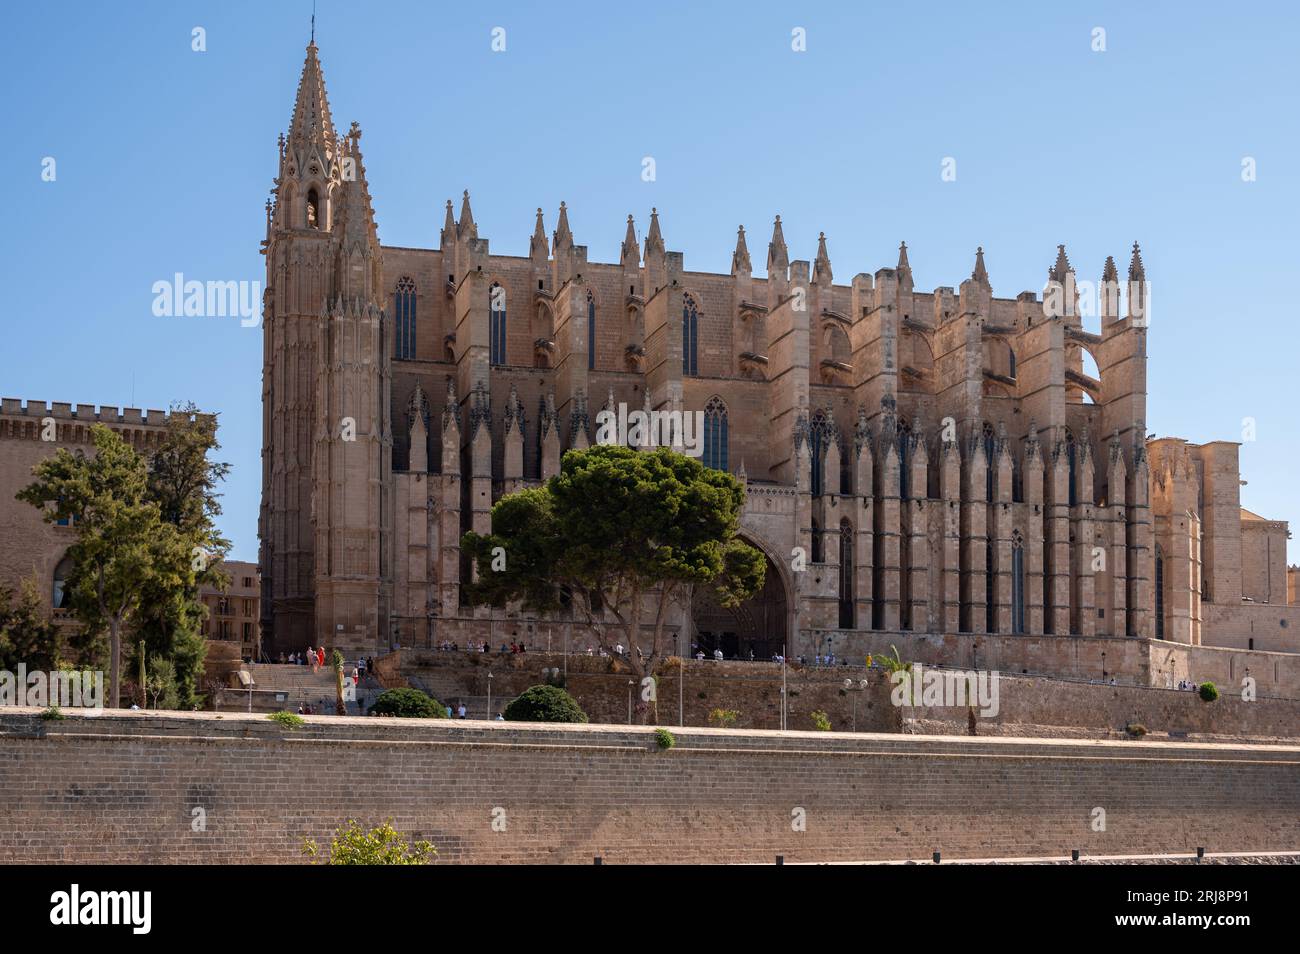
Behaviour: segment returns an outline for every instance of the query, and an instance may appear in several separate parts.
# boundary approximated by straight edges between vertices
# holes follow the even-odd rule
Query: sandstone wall
[[[999,710],[997,716],[979,719],[978,733],[995,734],[1010,726],[1077,728],[1098,735],[1121,732],[1129,722],[1142,724],[1151,732],[1241,737],[1300,738],[1300,701],[1263,696],[1252,702],[1243,701],[1238,683],[1220,680],[1221,698],[1205,704],[1195,692],[1004,675],[999,680]],[[856,667],[789,667],[785,676],[790,705],[787,729],[811,730],[813,710],[825,711],[835,731],[901,732],[904,718],[947,722],[951,732],[966,734],[968,721],[966,709],[897,708],[891,704],[888,673]],[[737,710],[739,728],[780,729],[781,666],[768,663],[689,661],[682,685],[675,666],[668,666],[656,685],[659,724],[677,725],[680,706],[687,726],[705,726],[713,708]],[[543,670],[563,667],[563,657],[541,654],[511,656],[405,651],[382,658],[380,672],[389,673],[388,684],[398,684],[399,672],[449,706],[464,701],[472,717],[486,715],[487,671],[492,670],[493,712],[499,712],[512,697],[544,679]],[[630,688],[634,722],[640,723],[641,691],[624,665],[610,658],[570,656],[566,687],[594,723],[627,724]],[[1183,646],[1178,653],[1204,655],[1213,651]],[[848,677],[855,688],[846,692],[843,684]],[[1214,667],[1194,664],[1199,672]],[[865,677],[868,689],[858,688]]]
[[[1300,748],[1176,743],[985,739],[677,730],[677,747],[659,750],[649,729],[320,718],[291,733],[264,719],[227,715],[126,713],[45,723],[31,710],[0,713],[0,862],[272,863],[300,861],[303,838],[322,840],[350,817],[368,825],[390,819],[399,830],[434,841],[443,862],[609,862],[748,862],[891,859],[928,859],[938,849],[948,858],[1084,853],[1111,854],[1179,850],[1300,850]],[[1093,830],[1097,808],[1105,812],[1105,831]]]

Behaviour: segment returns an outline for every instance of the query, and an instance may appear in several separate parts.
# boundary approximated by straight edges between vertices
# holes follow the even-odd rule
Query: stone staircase
[[[286,698],[281,707],[293,711],[300,705],[309,705],[320,714],[334,714],[337,694],[335,673],[331,667],[321,667],[315,671],[309,666],[258,663],[244,665],[254,681],[256,690],[285,694]],[[346,702],[348,715],[364,715],[362,703],[366,706],[372,703],[382,689],[373,677],[366,676],[358,688],[358,702]],[[237,673],[232,679],[232,685],[239,686]]]

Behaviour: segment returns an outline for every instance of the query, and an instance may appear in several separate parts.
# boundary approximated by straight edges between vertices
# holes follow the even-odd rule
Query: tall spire
[[[549,255],[549,246],[545,232],[542,207],[538,207],[536,211],[535,227],[530,242],[530,258],[545,260]]]
[[[813,272],[815,280],[829,284],[833,281],[833,275],[827,249],[825,233],[820,231],[818,249]]]
[[[470,202],[470,196],[468,190],[464,190],[460,216],[457,227],[458,235],[462,237],[477,238],[477,229],[474,222]]]
[[[1148,285],[1138,243],[1135,240],[1128,275],[1127,306],[1128,317],[1135,326],[1144,327],[1149,323]]]
[[[1056,281],[1063,284],[1065,283],[1067,274],[1073,271],[1066,253],[1065,246],[1062,244],[1058,246],[1058,255],[1054,264],[1050,271],[1051,278]]]
[[[363,243],[373,240],[377,243],[377,233],[360,144],[362,133],[359,123],[353,122],[343,143],[344,156],[353,160],[353,174],[350,179],[343,181],[340,186],[341,195],[339,217],[339,229],[347,243]]]
[[[905,273],[910,276],[911,270],[907,252],[907,247],[905,242],[900,242],[897,270],[901,276]]]
[[[557,251],[573,247],[573,238],[568,219],[566,203],[562,201],[560,205],[558,220],[554,237],[553,248]]]
[[[1118,282],[1118,277],[1117,267],[1113,256],[1107,256],[1104,266],[1102,280],[1105,282]]]
[[[1145,281],[1145,271],[1143,262],[1141,256],[1139,244],[1135,241],[1132,248],[1133,248],[1131,260],[1129,268],[1129,281]]]
[[[780,215],[775,216],[772,238],[769,244],[767,264],[767,270],[770,278],[774,271],[778,271],[783,275],[788,271],[789,265],[788,252],[783,234]]]
[[[316,142],[332,147],[337,138],[330,112],[322,70],[314,40],[306,49],[306,57],[297,91],[289,134],[290,141],[295,144]]]
[[[626,233],[621,246],[620,262],[626,267],[636,267],[640,261],[640,252],[639,245],[636,235],[633,217],[630,213],[627,217]]]
[[[991,288],[984,260],[982,246],[977,248],[976,261],[972,275],[972,279],[978,284],[985,288]]]
[[[651,221],[645,245],[645,251],[647,258],[652,251],[662,254],[665,250],[663,236],[662,238],[657,212],[657,208],[652,208]]]
[[[742,224],[738,229],[736,247],[733,253],[732,274],[740,272],[752,272],[752,264],[745,237],[744,228]]]

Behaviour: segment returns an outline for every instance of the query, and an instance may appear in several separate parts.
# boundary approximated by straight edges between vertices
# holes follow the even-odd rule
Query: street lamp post
[[[780,693],[781,711],[780,728],[785,731],[787,725],[787,673],[786,660],[787,646],[783,643],[782,654],[782,685]]]
[[[861,679],[856,685],[851,678],[846,678],[843,683],[844,691],[851,697],[852,731],[856,732],[856,693],[866,691],[869,687],[869,681],[865,678]]]
[[[628,682],[628,716],[627,720],[629,726],[632,722],[632,691],[635,684],[633,680],[629,679]]]
[[[684,697],[685,659],[682,653],[682,632],[679,630],[677,634],[677,653],[680,665],[679,674],[679,727],[684,726]]]
[[[1107,673],[1106,670],[1105,659],[1106,655],[1105,651],[1101,651],[1102,671],[1102,679],[1103,683],[1105,682]]]
[[[490,669],[487,673],[487,714],[486,718],[490,721],[492,718],[491,693],[492,681],[493,675]]]

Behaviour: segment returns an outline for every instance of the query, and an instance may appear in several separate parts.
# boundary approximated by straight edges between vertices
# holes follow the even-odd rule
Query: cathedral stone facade
[[[546,645],[565,636],[566,621],[466,606],[460,588],[471,571],[457,544],[464,531],[488,532],[493,501],[556,474],[563,451],[592,444],[598,410],[620,406],[704,414],[704,464],[733,471],[748,487],[742,533],[770,558],[764,590],[734,612],[700,599],[674,622],[679,638],[734,655],[813,654],[828,634],[863,632],[1135,637],[1208,644],[1217,623],[1231,630],[1251,583],[1238,492],[1237,444],[1147,440],[1146,272],[1136,243],[1123,278],[1112,258],[1099,270],[1099,328],[1084,329],[1073,265],[1059,246],[1045,292],[995,297],[981,249],[959,286],[917,290],[904,244],[896,265],[836,282],[824,234],[812,262],[791,258],[778,216],[767,246],[765,277],[757,277],[742,227],[728,275],[688,271],[653,210],[643,238],[629,214],[618,262],[590,263],[561,206],[549,237],[539,208],[526,256],[494,255],[475,223],[468,193],[447,207],[437,249],[384,247],[378,239],[357,123],[340,136],[333,124],[316,46],[309,46],[265,227],[263,496],[260,517],[263,637],[268,651],[323,644],[370,649],[484,639]],[[1250,648],[1295,649],[1286,633],[1277,644]]]

